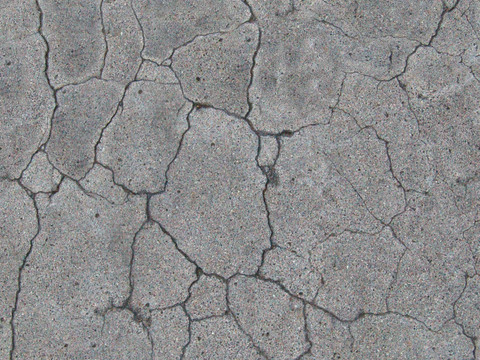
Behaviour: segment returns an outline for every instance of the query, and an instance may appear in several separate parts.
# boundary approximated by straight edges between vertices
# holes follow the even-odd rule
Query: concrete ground
[[[480,161],[480,0],[0,0],[0,359],[248,359],[366,359],[414,359],[455,360],[480,359]]]

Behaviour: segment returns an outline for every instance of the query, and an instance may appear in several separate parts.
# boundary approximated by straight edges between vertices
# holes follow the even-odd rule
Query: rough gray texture
[[[21,183],[32,192],[51,192],[56,190],[62,178],[62,176],[59,171],[54,168],[49,161],[45,152],[39,151],[33,157],[30,163],[23,173],[21,180]]]
[[[12,311],[16,306],[16,298],[18,291],[18,269],[23,267],[25,256],[28,252],[30,247],[30,242],[38,230],[37,217],[33,201],[29,198],[27,194],[17,183],[6,180],[0,180],[0,234],[2,241],[0,247],[0,258],[2,265],[0,272],[1,279],[0,302],[1,300],[0,313],[0,357],[5,359],[9,356],[12,340],[12,329],[11,325],[12,317]]]
[[[102,0],[92,0],[88,1],[78,0],[57,1],[53,0],[38,0],[38,5],[41,10],[42,32],[49,45],[48,64],[47,73],[52,85],[57,88],[70,84],[77,84],[85,81],[94,76],[100,76],[104,64],[104,54],[107,46],[104,38],[100,7]]]
[[[248,110],[247,90],[249,83],[252,60],[258,41],[258,31],[255,25],[247,23],[228,33],[199,37],[189,44],[177,50],[172,56],[172,66],[184,88],[185,96],[196,103],[206,104],[240,115],[245,115]]]
[[[95,156],[95,146],[99,139],[103,129],[109,122],[116,112],[117,105],[122,95],[122,89],[120,84],[93,79],[83,84],[68,86],[59,91],[57,95],[59,105],[52,120],[51,135],[47,147],[47,153],[54,166],[71,178],[78,179],[84,177],[93,164]],[[101,102],[95,102],[100,96],[104,100]]]
[[[163,190],[166,179],[165,174],[168,165],[174,158],[181,139],[188,126],[186,117],[192,106],[184,99],[179,84],[165,82],[157,81],[140,81],[132,83],[128,89],[123,100],[123,108],[113,119],[111,125],[104,132],[98,148],[98,161],[114,170],[115,180],[135,192],[147,191],[152,192]]]
[[[145,40],[145,48],[143,53],[146,58],[160,63],[171,56],[174,50],[193,40],[195,37],[212,33],[229,31],[248,20],[250,16],[248,7],[240,0],[235,0],[226,2],[219,0],[191,0],[179,2],[172,0],[163,1],[141,0],[133,3],[144,32]]]
[[[247,336],[240,329],[231,316],[226,317],[206,319],[199,322],[195,322],[192,327],[192,338],[185,354],[185,359],[238,359],[253,360],[262,359]]]
[[[195,261],[206,272],[228,277],[238,272],[254,274],[260,264],[262,251],[268,247],[269,230],[267,220],[267,214],[262,196],[262,190],[265,185],[265,178],[255,162],[258,140],[245,121],[230,116],[219,110],[201,108],[190,114],[190,128],[184,137],[181,150],[170,168],[168,185],[165,192],[153,198],[151,204],[152,217],[161,223],[177,242],[179,248]]]
[[[288,295],[278,285],[243,276],[232,278],[230,283],[228,297],[230,307],[239,324],[259,348],[268,358],[283,359],[293,359],[298,357],[307,350],[308,346],[306,339],[305,327],[304,306],[301,301]],[[288,341],[281,340],[288,339]]]
[[[193,319],[201,319],[216,316],[221,316],[227,311],[226,294],[226,284],[216,277],[203,276],[191,287],[191,295],[186,304],[186,309]]]
[[[5,41],[0,44],[0,115],[2,120],[0,124],[0,177],[18,178],[23,170],[28,164],[31,157],[38,147],[46,140],[49,130],[49,123],[55,104],[52,93],[44,73],[44,59],[46,47],[40,36],[35,34],[18,40]],[[5,13],[2,18],[11,15]]]
[[[480,360],[480,50],[480,0],[0,0],[0,359],[72,359],[347,360],[403,359]]]
[[[151,309],[165,308],[181,302],[187,298],[189,286],[195,279],[195,266],[189,262],[176,250],[174,245],[170,238],[162,232],[158,225],[149,223],[142,228],[136,235],[133,247],[134,255],[132,266],[132,283],[134,287],[130,302],[133,308],[138,309],[146,308],[147,311]]]

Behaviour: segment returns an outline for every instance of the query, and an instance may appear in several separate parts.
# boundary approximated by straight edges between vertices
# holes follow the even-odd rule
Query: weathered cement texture
[[[101,75],[102,69],[105,65],[105,52],[107,48],[107,44],[105,40],[100,7],[102,0],[93,0],[89,1],[77,0],[58,1],[52,0],[38,0],[38,5],[41,12],[41,30],[49,46],[48,63],[47,73],[52,85],[57,88],[70,84],[77,84],[85,81],[92,77]]]
[[[24,38],[2,42],[0,46],[0,114],[2,120],[0,124],[0,177],[19,178],[22,171],[28,164],[34,152],[47,138],[50,126],[49,121],[52,115],[55,104],[52,93],[44,73],[46,46],[39,34],[34,34]],[[10,16],[6,12],[2,17]]]
[[[212,318],[193,323],[192,329],[192,338],[185,354],[185,359],[236,359],[255,360],[263,358],[258,352],[253,345],[235,322],[231,316],[219,318]]]
[[[203,276],[191,287],[191,296],[186,304],[186,309],[193,319],[199,319],[222,315],[227,311],[226,294],[226,284],[219,279],[214,277]]]
[[[0,360],[90,360],[95,359],[176,360],[480,360],[480,0],[0,0]]]
[[[83,84],[68,86],[57,92],[58,107],[52,120],[51,136],[47,145],[47,153],[54,166],[68,176],[74,179],[82,179],[93,165],[95,154],[95,146],[99,139],[103,129],[109,122],[117,111],[117,105],[122,96],[122,86],[116,83],[93,79]],[[102,97],[102,102],[93,101]]]
[[[143,80],[132,83],[127,89],[123,102],[123,109],[113,118],[112,123],[104,132],[98,148],[98,161],[112,169],[115,175],[115,181],[138,193],[142,191],[156,192],[164,189],[166,171],[169,164],[173,161],[183,134],[188,129],[187,115],[192,106],[183,97],[179,84],[175,83],[164,82],[160,79],[155,81]]]
[[[261,261],[262,251],[270,246],[268,241],[270,233],[267,221],[267,213],[262,195],[266,179],[256,164],[255,158],[257,153],[258,140],[245,121],[228,115],[218,110],[201,108],[193,111],[190,115],[190,128],[184,137],[181,149],[170,169],[166,191],[152,198],[151,209],[153,218],[161,223],[183,251],[207,273],[214,273],[228,278],[238,272],[252,274],[256,272]]]

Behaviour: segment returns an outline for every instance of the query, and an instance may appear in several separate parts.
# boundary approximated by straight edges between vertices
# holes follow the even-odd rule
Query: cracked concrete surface
[[[200,0],[196,1],[118,0],[0,0],[0,260],[0,359],[310,359],[419,359],[480,360],[480,38],[480,0]]]

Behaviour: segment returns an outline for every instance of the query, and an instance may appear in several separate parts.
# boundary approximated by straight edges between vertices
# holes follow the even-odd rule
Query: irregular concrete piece
[[[220,318],[212,318],[192,323],[192,339],[185,352],[185,359],[238,359],[253,360],[264,359],[259,354],[247,337],[236,324],[231,316],[227,316]]]
[[[249,97],[253,107],[249,117],[255,128],[266,132],[279,133],[285,130],[293,131],[309,124],[318,123],[326,123],[331,114],[330,109],[336,102],[340,92],[341,84],[344,75],[341,70],[339,53],[334,49],[337,45],[327,41],[329,30],[310,17],[309,19],[298,21],[285,20],[276,26],[266,27],[261,25],[262,31],[261,45],[255,59],[252,85],[249,92]]]
[[[244,330],[265,353],[269,358],[282,359],[289,359],[296,358],[306,351],[309,346],[306,342],[304,330],[303,305],[301,301],[290,296],[280,289],[278,285],[243,276],[237,276],[230,281],[228,297],[231,310]]]
[[[33,154],[47,137],[49,129],[49,123],[55,104],[52,92],[43,71],[45,65],[44,60],[46,46],[40,35],[33,35],[17,41],[12,41],[0,44],[0,116],[3,120],[0,124],[0,177],[18,178],[23,170],[28,164]]]
[[[50,160],[62,173],[78,180],[83,177],[93,165],[95,153],[95,145],[98,141],[102,130],[114,116],[123,91],[120,84],[93,79],[84,84],[65,87],[57,93],[58,102],[59,106],[52,121],[51,136],[46,150]],[[97,101],[100,97],[103,101]]]
[[[191,295],[189,299],[186,303],[186,310],[193,319],[200,319],[209,317],[222,315],[227,311],[226,296],[226,284],[217,278],[213,277],[203,276],[191,287]]]
[[[180,86],[176,84],[165,84],[149,81],[139,81],[131,84],[128,88],[124,98],[122,111],[117,113],[112,122],[103,134],[98,150],[98,158],[101,163],[106,165],[114,171],[115,181],[135,192],[157,192],[163,190],[166,179],[166,171],[169,164],[174,158],[183,134],[188,128],[187,116],[192,106],[183,98]]]
[[[0,45],[10,40],[17,40],[17,41],[33,34],[37,31],[39,23],[39,14],[36,5],[35,0],[2,0],[0,3]]]
[[[149,223],[144,226],[140,232],[136,234],[135,243],[133,247],[134,255],[132,266],[132,273],[133,291],[130,303],[134,308],[147,311],[151,309],[163,308],[174,305],[183,301],[187,298],[190,284],[196,279],[195,272],[195,266],[184,258],[181,253],[177,251],[173,242],[166,234],[164,234],[158,225],[153,223]]]
[[[40,358],[103,358],[98,352],[103,321],[102,312],[112,306],[121,306],[129,295],[129,272],[131,256],[131,246],[135,233],[145,219],[145,199],[140,197],[132,197],[123,205],[114,205],[100,198],[87,195],[71,180],[65,179],[56,194],[51,197],[43,194],[36,195],[40,216],[41,230],[36,238],[22,275],[22,283],[15,320],[16,344],[13,359]]]
[[[350,334],[348,325],[339,321],[328,315],[324,312],[307,305],[307,325],[309,333],[309,337],[312,344],[312,348],[309,354],[302,358],[311,360],[318,359],[325,359],[340,360],[355,359],[352,355],[351,350],[354,340]]]
[[[170,168],[168,185],[165,192],[152,198],[151,205],[152,217],[161,223],[177,242],[179,247],[189,255],[206,272],[228,277],[238,272],[253,274],[260,263],[262,250],[269,247],[269,231],[266,212],[262,197],[262,190],[265,184],[265,178],[256,164],[255,157],[257,153],[257,139],[245,121],[231,117],[220,111],[211,109],[202,109],[193,111],[190,117],[191,128],[185,135],[181,151]]]
[[[128,360],[133,359],[144,360],[151,359],[152,348],[146,330],[142,327],[141,323],[135,321],[134,314],[127,310],[111,310],[105,316],[104,323],[102,329],[102,342],[100,345],[101,358],[107,360]]]
[[[473,345],[469,339],[463,335],[460,327],[450,321],[438,332],[433,332],[429,330],[420,322],[393,314],[382,316],[366,316],[351,324],[351,332],[354,339],[352,350],[355,359],[406,359],[438,359],[442,360],[455,359],[472,359]]]
[[[144,60],[139,70],[137,77],[138,80],[142,80],[157,81],[163,84],[179,84],[174,72],[169,68],[169,67],[157,64],[147,60]]]
[[[363,74],[383,80],[391,79],[403,71],[407,57],[418,45],[417,41],[404,36],[371,37],[371,30],[365,36],[357,31],[358,19],[354,16],[355,8],[345,9],[345,14],[341,15],[342,2],[330,7],[329,2],[298,3],[298,7],[279,9],[279,5],[270,7],[262,1],[252,1],[252,8],[257,15],[262,32],[261,45],[256,58],[250,95],[252,111],[249,117],[256,129],[276,133],[286,130],[294,131],[310,124],[327,123],[340,94],[345,74],[354,72]],[[346,20],[350,33],[343,31],[341,23],[330,22],[338,14],[341,21]],[[374,27],[384,20],[380,19],[367,19],[367,23]],[[435,24],[429,24],[429,30],[435,31]],[[293,2],[282,1],[290,6]],[[433,11],[434,16],[441,14]],[[371,1],[372,8],[376,5]],[[428,1],[422,5],[428,6]]]
[[[424,323],[435,331],[441,329],[446,320],[453,318],[453,306],[455,302],[461,294],[464,287],[465,277],[456,267],[444,259],[429,258],[407,251],[400,263],[396,281],[390,294],[388,300],[389,309],[398,313],[414,317]]]
[[[335,112],[330,125],[306,128],[289,138],[282,138],[280,155],[275,167],[276,183],[268,187],[266,195],[276,242],[279,246],[287,248],[305,256],[319,242],[324,240],[331,234],[339,234],[347,229],[366,232],[377,232],[380,228],[379,223],[372,213],[382,218],[386,222],[390,221],[391,217],[403,209],[403,193],[396,185],[389,169],[385,145],[368,129],[359,132],[357,125],[351,118],[341,113]]]
[[[53,0],[39,0],[38,3],[43,14],[42,31],[49,43],[48,66],[48,74],[51,84],[56,88],[71,84],[83,82],[94,76],[99,76],[103,65],[106,46],[102,31],[101,12],[100,5],[102,0],[92,0],[88,1],[76,0],[57,1]]]
[[[415,193],[409,195],[409,207],[405,212],[393,220],[392,226],[398,238],[410,249],[403,258],[399,268],[399,272],[389,300],[390,309],[401,313],[410,315],[424,322],[431,328],[439,329],[443,323],[453,316],[452,304],[461,294],[464,284],[464,273],[473,275],[475,267],[473,256],[469,244],[464,238],[464,232],[474,223],[475,213],[465,213],[458,208],[455,202],[455,198],[447,186],[441,183],[437,183],[427,195]]]
[[[188,331],[189,327],[189,320],[185,313],[180,306],[177,306],[172,308],[158,311],[153,311],[151,315],[151,319],[150,334],[153,342],[154,352],[154,359],[177,359],[181,358],[182,350],[189,340],[189,335]]]
[[[96,195],[114,204],[124,204],[129,194],[125,190],[118,186],[113,182],[113,175],[111,171],[96,163],[83,180],[78,183],[91,195]]]
[[[405,248],[393,237],[391,230],[384,230],[375,236],[345,233],[337,237],[331,237],[312,250],[312,265],[321,270],[323,282],[318,290],[315,302],[322,307],[328,309],[341,318],[352,320],[362,313],[378,313],[386,311],[386,298],[390,285],[396,274],[397,265]]]
[[[112,1],[102,1],[102,7],[103,21],[105,29],[105,35],[108,48],[103,69],[102,78],[119,82],[125,85],[129,82],[133,80],[141,62],[141,51],[143,47],[143,40],[140,26],[136,18],[130,1],[126,0],[114,0]]]
[[[480,311],[479,313],[480,305],[480,278],[478,275],[467,279],[467,283],[462,295],[455,305],[455,309],[456,321],[461,324],[467,335],[477,340],[480,335]]]
[[[23,173],[21,180],[22,184],[34,193],[41,192],[51,192],[56,190],[62,178],[62,176],[50,163],[45,152],[42,151],[35,154],[30,164]]]
[[[0,268],[0,358],[4,359],[8,359],[12,343],[12,330],[10,324],[13,309],[15,308],[16,295],[18,288],[18,282],[19,270],[30,247],[30,241],[35,236],[37,229],[37,222],[36,213],[33,202],[22,188],[17,183],[6,180],[0,180],[0,260],[2,265]]]
[[[253,24],[247,23],[228,33],[199,37],[192,42],[176,51],[172,58],[172,66],[182,84],[185,96],[195,103],[206,104],[243,116],[247,113],[248,109],[247,89],[250,81],[250,72],[253,56],[256,50],[259,35],[257,27]]]
[[[411,94],[412,104],[417,116],[421,118],[421,127],[428,141],[434,148],[432,161],[439,173],[456,194],[463,197],[465,191],[465,187],[474,182],[478,182],[479,171],[477,165],[480,161],[480,109],[478,102],[480,95],[480,84],[474,77],[469,68],[460,63],[460,57],[441,54],[430,48],[420,48],[410,59],[408,68],[402,79],[405,83],[407,91]],[[460,205],[474,211],[480,200],[477,193],[475,202]]]
[[[307,262],[289,262],[289,258],[284,256],[279,258],[268,255],[261,273],[265,276],[281,282],[290,290],[302,297],[306,295],[310,301],[314,295],[313,301],[323,308],[327,309],[340,318],[346,320],[353,320],[361,313],[380,313],[386,311],[386,298],[390,284],[394,278],[398,262],[404,250],[403,246],[395,239],[390,230],[384,230],[377,235],[355,234],[347,232],[337,236],[332,236],[312,249]]]
[[[261,141],[260,150],[258,158],[258,162],[260,166],[273,166],[276,159],[279,153],[279,147],[277,139],[275,137],[267,136],[262,136]]]
[[[235,0],[226,2],[219,0],[202,0],[177,2],[173,0],[161,1],[142,0],[133,2],[133,5],[144,31],[145,37],[145,49],[143,54],[146,58],[160,63],[171,55],[173,50],[192,40],[198,35],[231,30],[249,19],[250,15],[248,7],[240,0]]]

